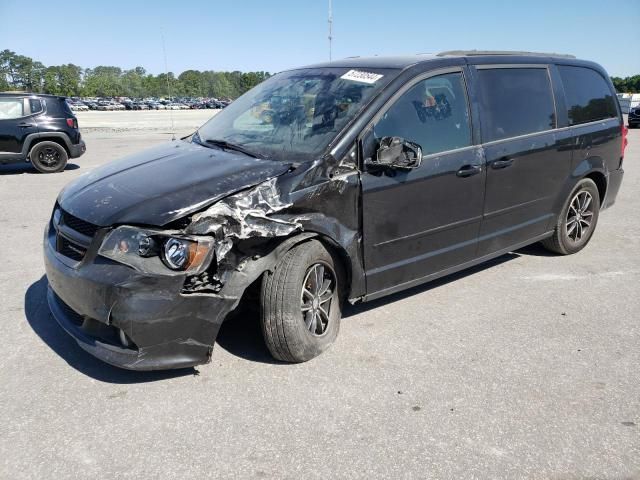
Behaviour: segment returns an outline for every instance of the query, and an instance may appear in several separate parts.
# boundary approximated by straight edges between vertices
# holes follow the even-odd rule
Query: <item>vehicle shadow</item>
[[[482,271],[502,264],[520,257],[521,255],[517,252],[511,252],[481,264],[418,286],[374,300],[364,303],[360,303],[353,305],[347,303],[343,310],[343,319],[363,313],[368,311],[411,296],[427,292],[447,285],[450,283],[475,274]]]
[[[550,251],[546,249],[539,243],[535,243],[525,247],[517,251],[519,253],[523,255],[530,256],[553,257],[559,256],[559,255]]]
[[[0,176],[5,175],[33,174],[41,174],[29,163],[25,162],[23,163],[15,163],[4,165],[0,165]],[[79,165],[72,163],[68,163],[63,171],[70,171],[79,169],[81,167]]]
[[[47,281],[45,275],[29,287],[25,295],[25,312],[27,320],[38,336],[73,368],[97,380],[109,383],[122,384],[152,382],[181,376],[198,374],[194,368],[151,372],[137,372],[120,369],[109,365],[95,358],[80,348],[75,342],[57,323],[51,315],[46,301]],[[278,361],[273,358],[267,348],[262,335],[257,296],[251,295],[242,301],[237,310],[222,324],[214,348],[222,348],[233,355],[252,361],[277,365],[287,365],[287,363]],[[525,255],[542,255],[536,248],[529,247],[525,249],[510,253],[479,265],[425,284],[372,301],[353,305],[347,303],[343,310],[343,320],[351,317],[399,300],[445,286],[450,283]]]
[[[256,362],[287,365],[287,363],[276,361],[271,356],[265,344],[261,329],[259,314],[258,299],[253,296],[249,299],[243,299],[236,313],[222,324],[216,343],[216,347],[221,347],[230,353],[239,357]],[[428,283],[369,302],[353,305],[346,303],[343,308],[343,320],[367,311],[405,298],[447,285],[452,282],[517,258],[521,256],[519,252],[513,252],[482,264]]]
[[[220,329],[214,348],[222,348],[233,355],[252,361],[277,365],[278,364],[286,365],[286,363],[278,361],[272,357],[265,343],[262,332],[257,298],[246,301],[238,307],[238,311],[233,313],[228,319],[224,321]],[[252,305],[246,305],[250,301]]]
[[[144,383],[197,374],[197,370],[193,368],[174,370],[143,372],[130,371],[111,366],[95,358],[80,348],[76,343],[57,323],[50,313],[46,298],[47,292],[47,278],[43,276],[29,287],[25,293],[24,308],[26,318],[32,329],[48,346],[71,366],[80,372],[96,380],[107,383],[122,384]]]

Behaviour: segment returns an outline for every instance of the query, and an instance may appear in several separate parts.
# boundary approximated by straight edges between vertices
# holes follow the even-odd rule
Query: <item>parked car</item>
[[[639,126],[640,124],[640,106],[638,106],[630,108],[628,116],[628,124],[629,128],[635,128]]]
[[[98,101],[97,104],[97,108],[95,109],[102,111],[109,111],[113,110],[113,105],[108,101]]]
[[[89,110],[89,107],[83,103],[79,101],[72,101],[66,100],[69,105],[69,106],[72,111],[85,111]]]
[[[82,348],[106,362],[129,369],[163,369],[208,363],[222,321],[243,301],[258,299],[265,342],[275,359],[290,362],[308,361],[329,347],[338,335],[343,302],[365,302],[456,272],[536,242],[561,256],[581,251],[593,236],[601,210],[614,204],[621,183],[626,131],[610,78],[600,65],[566,56],[518,53],[447,52],[433,56],[352,58],[279,73],[244,94],[189,137],[104,166],[76,179],[60,193],[44,238],[44,256],[49,283],[48,302],[54,317]]]
[[[0,163],[4,164],[25,161],[30,161],[39,172],[46,173],[63,171],[69,158],[77,158],[85,153],[86,147],[79,131],[77,119],[71,110],[64,97],[40,94],[28,94],[0,93]]]
[[[217,100],[213,100],[209,102],[209,108],[217,109],[221,109],[226,107],[226,105],[224,102]]]

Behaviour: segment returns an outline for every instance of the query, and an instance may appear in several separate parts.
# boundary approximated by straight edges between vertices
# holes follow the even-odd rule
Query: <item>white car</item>
[[[87,111],[90,109],[85,104],[81,103],[77,103],[67,102],[72,111]]]

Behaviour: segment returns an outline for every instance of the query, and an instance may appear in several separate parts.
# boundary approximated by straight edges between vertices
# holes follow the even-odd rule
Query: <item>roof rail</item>
[[[468,56],[491,55],[499,55],[536,56],[543,56],[576,59],[574,55],[551,53],[522,51],[502,51],[480,50],[452,50],[450,51],[444,51],[437,54],[437,56]]]

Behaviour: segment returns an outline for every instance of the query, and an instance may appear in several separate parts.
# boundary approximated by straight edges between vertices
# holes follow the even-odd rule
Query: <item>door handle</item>
[[[37,125],[24,122],[22,122],[18,124],[18,126],[24,128],[30,127],[34,127]]]
[[[508,167],[512,165],[515,159],[511,158],[506,158],[506,157],[491,163],[491,167],[494,169],[500,169]]]
[[[459,169],[456,174],[459,177],[468,177],[479,173],[482,171],[482,167],[479,165],[465,165]]]

